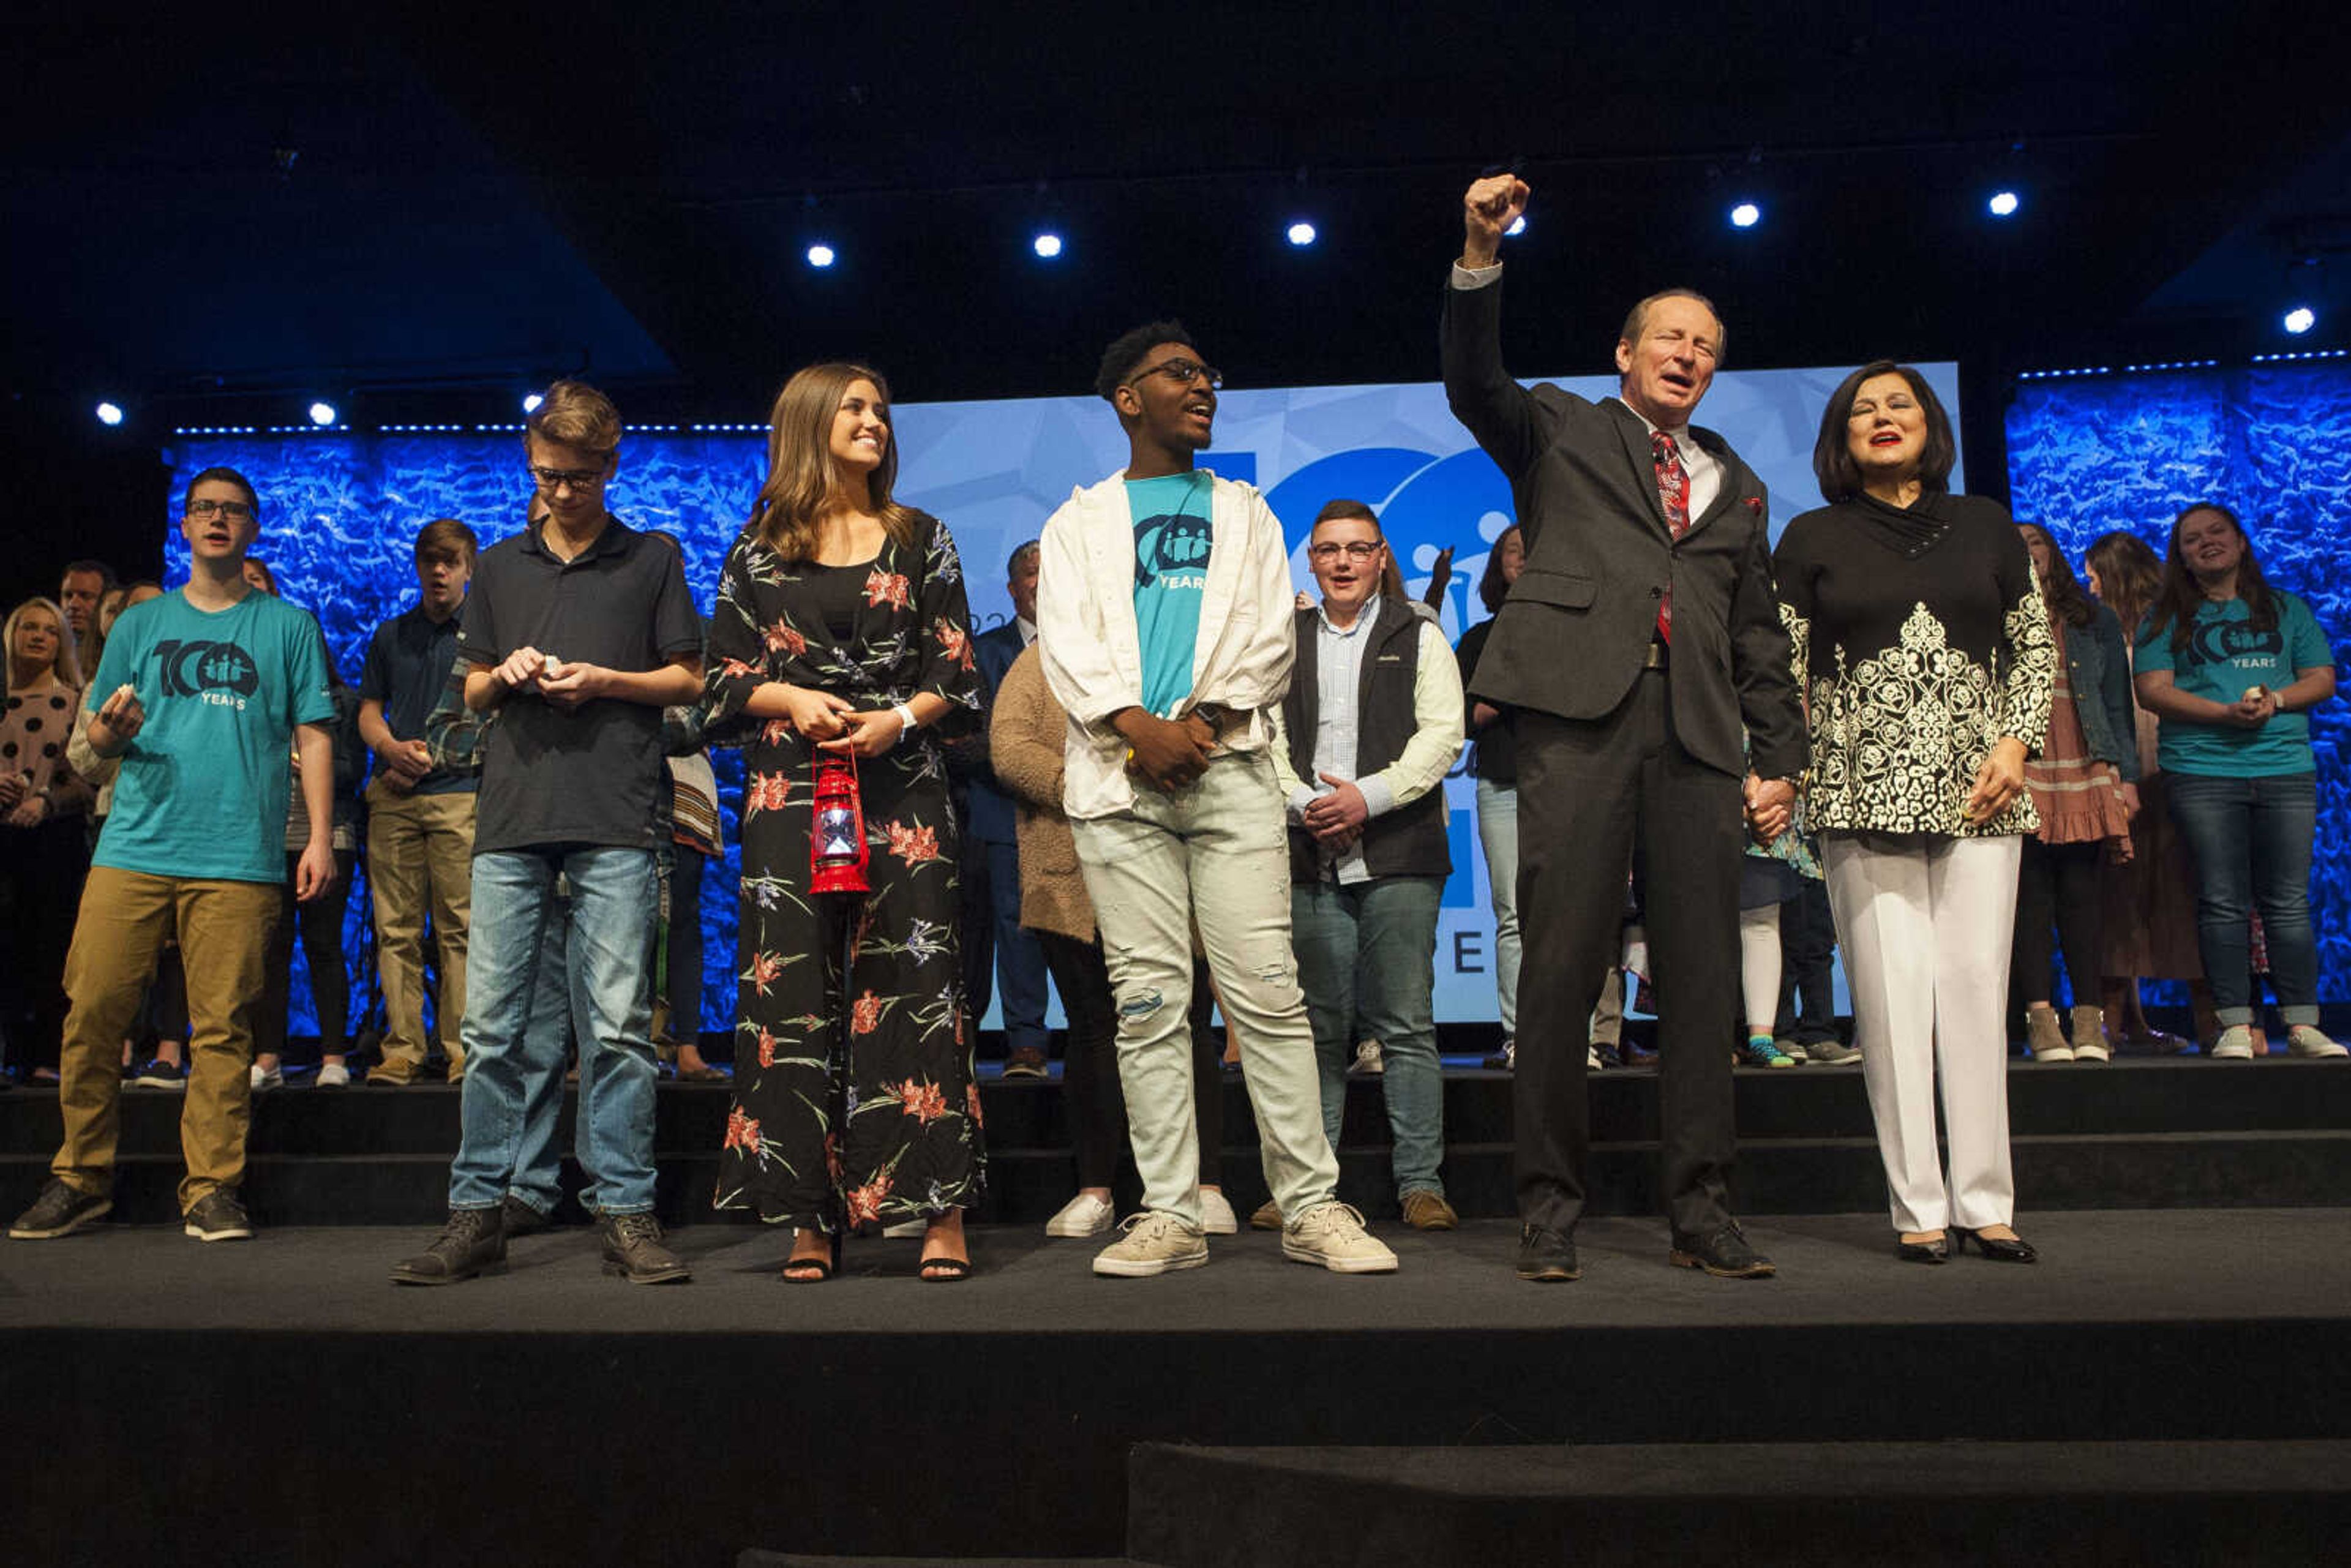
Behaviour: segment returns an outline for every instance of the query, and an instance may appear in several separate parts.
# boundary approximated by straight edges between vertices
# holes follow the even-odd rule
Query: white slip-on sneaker
[[[2254,1055],[2252,1030],[2248,1025],[2229,1025],[2221,1030],[2209,1054],[2214,1059],[2251,1061]]]
[[[1339,1273],[1367,1273],[1395,1271],[1398,1262],[1393,1251],[1367,1232],[1360,1211],[1332,1198],[1308,1207],[1283,1227],[1282,1240],[1283,1255],[1290,1260],[1319,1265]]]
[[[2289,1053],[2295,1057],[2312,1059],[2331,1059],[2343,1058],[2351,1053],[2345,1046],[2334,1040],[2316,1027],[2309,1025],[2293,1025],[2288,1030]]]
[[[1111,1201],[1081,1191],[1061,1207],[1047,1223],[1045,1229],[1049,1237],[1069,1239],[1091,1238],[1109,1231],[1115,1224],[1115,1210]]]
[[[1165,1212],[1146,1211],[1123,1221],[1122,1239],[1096,1254],[1092,1268],[1096,1275],[1131,1278],[1154,1276],[1170,1271],[1200,1267],[1208,1260],[1208,1249],[1203,1233],[1184,1224],[1177,1217]]]
[[[322,1088],[348,1087],[350,1082],[350,1075],[346,1066],[339,1061],[321,1064],[314,1082],[314,1087]]]

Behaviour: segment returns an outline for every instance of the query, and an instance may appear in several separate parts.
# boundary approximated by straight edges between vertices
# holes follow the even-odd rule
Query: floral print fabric
[[[734,1105],[722,1150],[716,1205],[753,1209],[764,1220],[831,1231],[931,1215],[976,1204],[985,1177],[981,1117],[967,1029],[957,944],[957,834],[937,735],[978,713],[980,699],[960,565],[950,534],[935,519],[923,516],[909,545],[887,539],[868,574],[849,637],[829,632],[811,570],[778,559],[748,530],[736,542],[721,577],[710,639],[706,701],[712,739],[740,741],[746,752]],[[866,894],[810,892],[813,787],[819,753],[784,723],[746,717],[751,692],[770,681],[831,692],[861,709],[887,708],[927,691],[952,705],[949,718],[857,765],[868,857]]]

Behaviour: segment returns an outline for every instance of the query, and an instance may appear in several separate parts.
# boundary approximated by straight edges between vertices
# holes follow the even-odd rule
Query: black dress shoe
[[[1956,1251],[1965,1252],[1967,1241],[1972,1240],[1982,1256],[1991,1260],[2011,1263],[2030,1264],[2038,1262],[2037,1250],[2020,1238],[1996,1239],[1983,1236],[1980,1231],[1964,1228],[1955,1228]]]
[[[1726,1221],[1710,1234],[1701,1237],[1675,1236],[1669,1258],[1673,1265],[1698,1269],[1718,1278],[1765,1278],[1776,1273],[1776,1265],[1751,1247],[1735,1221]]]
[[[1948,1234],[1927,1242],[1897,1241],[1897,1257],[1901,1261],[1934,1265],[1947,1264],[1950,1256],[1950,1242]]]
[[[1520,1279],[1535,1282],[1566,1282],[1577,1280],[1581,1274],[1573,1239],[1570,1233],[1541,1226],[1523,1225],[1515,1272]]]

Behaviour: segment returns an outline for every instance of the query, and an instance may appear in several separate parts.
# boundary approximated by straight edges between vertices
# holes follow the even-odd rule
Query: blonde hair
[[[601,392],[584,382],[562,379],[547,387],[540,404],[525,422],[526,444],[532,435],[545,442],[605,455],[614,453],[622,441],[622,426],[616,408]]]
[[[79,689],[84,684],[77,655],[75,642],[66,614],[55,601],[37,595],[20,603],[8,614],[4,627],[0,627],[0,653],[8,659],[12,674],[15,636],[23,616],[35,610],[46,611],[54,619],[57,628],[57,649],[50,673],[62,683]]]
[[[892,402],[887,382],[877,371],[859,364],[831,361],[796,371],[780,391],[772,405],[768,449],[768,474],[752,507],[748,525],[781,561],[805,561],[815,556],[819,524],[834,514],[852,509],[852,480],[831,448],[832,423],[849,386],[861,380],[875,387],[885,419]],[[892,539],[904,547],[914,540],[914,514],[891,498],[899,460],[894,432],[884,446],[882,463],[866,479],[871,507]]]

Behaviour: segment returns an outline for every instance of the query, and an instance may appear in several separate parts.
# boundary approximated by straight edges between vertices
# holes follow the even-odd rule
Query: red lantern
[[[828,753],[821,758],[812,796],[811,890],[816,893],[864,893],[870,891],[866,874],[868,852],[854,756]]]

